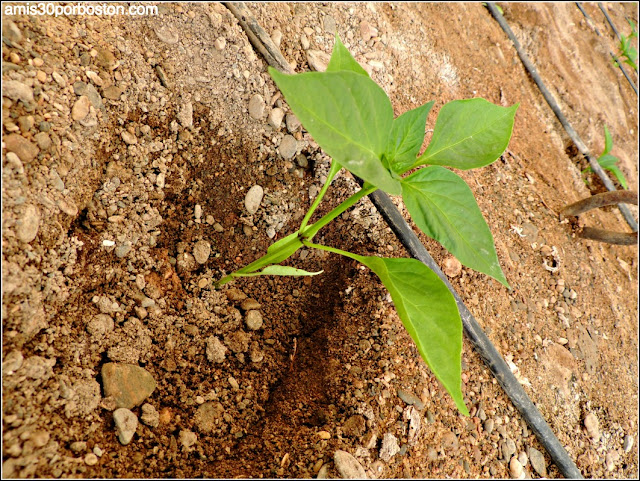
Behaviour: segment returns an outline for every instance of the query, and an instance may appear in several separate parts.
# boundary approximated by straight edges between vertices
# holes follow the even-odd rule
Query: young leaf
[[[439,166],[430,166],[419,170],[402,180],[404,202],[412,218],[418,227],[426,234],[439,242],[463,264],[492,277],[507,287],[509,286],[499,264],[491,232],[484,219],[471,190],[457,174]]]
[[[485,166],[495,161],[505,150],[509,142],[512,132],[516,110],[519,104],[507,108],[495,105],[482,98],[452,101],[443,106],[439,113],[434,129],[433,137],[424,154],[415,162],[414,166],[428,164],[449,166],[465,170]]]
[[[367,266],[376,273],[389,292],[394,303],[399,316],[416,345],[420,354],[434,374],[453,398],[460,412],[468,416],[468,411],[464,403],[461,388],[461,371],[462,325],[455,299],[441,279],[430,269],[416,259],[367,257],[346,253],[345,254]]]
[[[622,172],[617,166],[613,165],[609,167],[608,166],[608,170],[612,172],[619,182],[623,188],[624,189],[628,189],[628,186],[626,180],[623,173]]]
[[[426,119],[435,101],[431,101],[419,107],[406,112],[393,120],[391,132],[388,139],[388,143],[385,152],[385,157],[389,162],[391,170],[399,174],[406,172],[416,161],[417,155],[424,140]]]
[[[393,119],[393,111],[389,99],[384,91],[372,80],[367,76],[350,71],[326,72],[310,72],[293,75],[282,74],[269,66],[269,72],[297,117],[325,152],[350,171],[375,186],[393,195],[401,195],[401,184],[386,170],[381,161]]]
[[[613,146],[613,143],[611,135],[606,125],[604,125],[605,139],[605,145],[604,150],[601,155],[600,158],[601,158],[610,152]]]
[[[353,57],[351,54],[341,41],[338,35],[336,33],[334,46],[330,60],[326,70],[328,72],[345,70],[364,75],[368,77],[368,74]]]
[[[268,264],[278,264],[285,260],[298,250],[303,245],[298,235],[298,231],[291,234],[279,240],[270,246],[269,246],[267,250]]]
[[[235,273],[234,276],[241,277],[251,277],[263,275],[295,276],[314,276],[320,274],[325,271],[311,272],[301,269],[287,266],[277,265],[266,266],[262,271],[247,274],[243,273]]]

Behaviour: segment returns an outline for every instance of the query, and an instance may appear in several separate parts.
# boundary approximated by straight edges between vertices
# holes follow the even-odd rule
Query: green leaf
[[[350,71],[326,72],[310,72],[293,75],[282,74],[269,66],[269,72],[286,99],[293,112],[323,150],[345,168],[375,186],[391,194],[401,195],[401,185],[382,164],[381,159],[387,144],[387,140],[393,119],[393,111],[389,99],[384,91],[372,80],[367,76]]]
[[[234,277],[251,277],[263,275],[293,276],[314,276],[320,274],[325,271],[312,272],[306,271],[302,269],[286,266],[278,265],[272,265],[264,268],[262,271],[253,273],[233,273]]]
[[[613,146],[613,143],[611,135],[606,125],[604,125],[605,139],[605,145],[604,150],[601,155],[600,158],[601,158],[610,152]]]
[[[351,71],[369,77],[368,73],[361,67],[341,41],[338,35],[336,33],[334,46],[330,60],[326,70],[326,72],[345,71]]]
[[[394,119],[385,154],[392,170],[398,174],[402,174],[411,168],[416,161],[416,157],[421,147],[424,140],[426,119],[435,101],[431,101],[419,107],[406,112]]]
[[[469,417],[469,413],[464,403],[461,388],[462,323],[454,297],[439,277],[429,268],[416,259],[367,257],[348,253],[349,256],[365,265],[375,272],[388,290],[394,303],[399,316],[408,332],[414,341],[420,354],[434,374],[453,398],[460,412]]]
[[[424,233],[438,241],[464,265],[491,276],[507,287],[509,286],[499,264],[491,232],[484,219],[471,190],[457,174],[439,166],[431,166],[419,170],[402,180],[404,202],[413,220]]]
[[[623,188],[624,189],[628,189],[628,185],[627,184],[626,179],[621,171],[617,166],[613,165],[613,166],[607,168],[607,170],[611,171],[615,176]]]
[[[501,107],[481,98],[452,101],[443,106],[439,113],[434,129],[433,137],[425,152],[413,166],[426,164],[445,165],[465,170],[485,166],[495,161],[505,150],[509,142],[512,132],[516,110],[520,104],[509,107]]]
[[[263,258],[268,258],[268,264],[278,264],[288,258],[302,246],[302,241],[300,240],[298,231],[291,234],[279,240],[267,248],[267,255]]]
[[[602,167],[606,169],[607,168],[616,164],[619,160],[618,158],[610,154],[605,154],[598,158],[597,161],[601,166]],[[589,169],[591,168],[590,166]]]

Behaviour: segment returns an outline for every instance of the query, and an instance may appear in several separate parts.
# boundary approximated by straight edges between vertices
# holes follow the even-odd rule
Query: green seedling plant
[[[618,158],[610,154],[610,152],[613,147],[613,143],[611,135],[606,125],[604,125],[605,139],[605,145],[604,150],[597,160],[600,166],[605,170],[609,171],[613,174],[624,189],[628,189],[628,185],[626,179],[620,169],[615,165],[619,160]],[[589,166],[582,171],[583,174],[593,171],[591,167]]]
[[[451,101],[442,107],[437,118],[430,143],[422,155],[418,155],[424,141],[426,118],[434,102],[428,102],[395,118],[390,100],[382,88],[373,81],[336,36],[334,48],[326,71],[287,75],[269,67],[269,73],[283,94],[291,109],[318,144],[333,159],[326,181],[304,217],[298,230],[271,245],[264,256],[219,280],[216,288],[238,277],[266,275],[313,276],[322,272],[310,272],[281,264],[300,248],[305,247],[340,254],[363,264],[375,273],[389,291],[398,314],[424,360],[452,397],[460,412],[468,416],[461,389],[462,324],[454,297],[439,276],[420,261],[408,258],[386,258],[359,255],[334,247],[313,243],[314,236],[325,226],[363,198],[379,189],[396,196],[401,195],[414,222],[427,235],[438,241],[463,264],[488,275],[509,287],[498,260],[492,235],[469,187],[459,176],[444,166],[465,170],[491,165],[505,150],[511,137],[517,104],[508,108],[495,105],[481,98]],[[311,219],[334,178],[343,167],[364,181],[361,189],[312,224]]]
[[[632,30],[631,34],[627,36],[622,35],[619,42],[618,48],[620,52],[620,56],[625,58],[623,62],[629,65],[637,72],[638,68],[637,63],[638,53],[637,49],[633,46],[632,41],[638,38],[638,35],[636,25],[630,20],[628,20]],[[618,59],[616,59],[613,61],[617,63]]]

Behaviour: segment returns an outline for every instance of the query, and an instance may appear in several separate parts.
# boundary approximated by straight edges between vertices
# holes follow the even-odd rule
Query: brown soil
[[[472,418],[463,417],[424,364],[376,276],[349,259],[302,250],[289,264],[324,274],[311,278],[246,278],[215,291],[211,282],[261,256],[270,244],[296,229],[328,169],[328,160],[304,130],[295,134],[309,166],[281,157],[279,146],[288,129],[266,123],[271,107],[287,108],[235,18],[220,4],[168,4],[155,17],[3,15],[3,40],[12,20],[22,36],[3,43],[3,82],[19,81],[35,96],[32,103],[3,94],[3,141],[14,132],[40,148],[33,158],[9,156],[3,143],[3,477],[295,477],[336,476],[332,462],[337,449],[352,453],[371,477],[511,477],[510,456],[543,449],[466,339],[463,348],[463,390]],[[426,127],[432,129],[438,110],[448,101],[478,96],[503,106],[520,103],[508,152],[488,168],[458,173],[468,182],[494,236],[500,261],[512,290],[466,267],[451,282],[504,357],[512,363],[525,389],[586,477],[631,478],[638,477],[638,249],[579,239],[579,225],[629,230],[617,208],[589,212],[575,222],[559,222],[562,207],[603,189],[591,174],[586,185],[580,172],[585,166],[500,28],[481,4],[276,3],[247,5],[268,33],[281,32],[281,51],[299,72],[309,69],[303,47],[331,53],[334,25],[346,45],[390,96],[396,115],[435,99]],[[613,136],[614,150],[632,190],[638,190],[638,98],[607,54],[617,43],[596,4],[583,4],[604,36],[599,38],[574,4],[504,4],[505,17],[533,60],[566,116],[595,155],[603,151],[605,122]],[[109,400],[102,391],[101,368],[107,362],[138,364],[158,382],[147,402],[160,414],[156,428],[140,422],[130,444],[118,442]],[[407,256],[368,199],[321,232],[319,241],[361,254]],[[358,189],[353,177],[342,172],[319,209],[320,215]],[[257,301],[265,324],[258,330],[247,329],[235,288]],[[609,16],[627,34],[626,16],[638,22],[638,8],[629,3],[607,3]],[[397,396],[398,389],[415,394],[422,402],[418,435],[409,432],[410,406]],[[258,213],[249,216],[244,206],[245,193],[257,183],[266,193]],[[214,335],[229,349],[223,362],[212,362],[206,348]],[[249,99],[259,93],[268,105],[260,121],[248,115]],[[396,437],[401,451],[388,459],[379,455],[385,433]],[[213,248],[205,264],[195,262],[191,254],[201,239]],[[93,100],[86,118],[72,120],[80,94]],[[439,244],[423,236],[424,244],[441,265],[448,254]],[[584,420],[593,413],[600,424],[594,438],[587,433]],[[216,412],[207,426],[197,414],[204,402]],[[32,206],[37,207],[37,236],[29,239]],[[93,327],[106,315],[114,324],[100,332]],[[545,453],[547,477],[561,476]],[[523,476],[540,476],[526,461]],[[365,40],[366,22],[378,32]],[[85,92],[93,84],[99,99]]]

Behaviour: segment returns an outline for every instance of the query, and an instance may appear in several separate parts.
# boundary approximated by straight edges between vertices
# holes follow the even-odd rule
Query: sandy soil
[[[560,477],[560,473],[466,340],[463,349],[463,392],[472,417],[463,418],[418,355],[376,275],[348,259],[301,250],[293,258],[295,266],[325,274],[312,278],[248,278],[214,291],[211,282],[259,257],[272,242],[295,230],[326,176],[329,160],[301,127],[274,117],[289,110],[235,18],[221,4],[164,4],[156,17],[3,15],[2,287],[3,291],[3,477],[339,477],[347,451],[369,477]],[[583,474],[588,477],[629,478],[638,477],[638,246],[615,246],[577,238],[578,225],[629,230],[617,209],[603,209],[581,216],[579,223],[559,222],[561,207],[603,190],[600,180],[579,173],[586,166],[528,75],[504,33],[481,4],[279,3],[247,5],[298,72],[309,70],[308,51],[331,52],[335,32],[391,98],[396,115],[435,99],[426,127],[432,129],[438,110],[450,100],[480,97],[504,106],[520,103],[509,151],[489,167],[459,174],[468,182],[494,235],[500,261],[512,289],[465,267],[451,282],[513,369]],[[630,189],[638,190],[638,98],[607,54],[617,43],[596,4],[583,4],[603,36],[599,37],[574,4],[503,4],[505,16],[570,121],[596,155],[604,147],[603,124],[608,125]],[[364,254],[406,257],[404,250],[367,199],[320,233],[321,242]],[[358,189],[351,175],[342,172],[319,210],[320,215]],[[606,3],[609,14],[622,33],[629,33],[626,17],[639,21],[635,4]],[[245,210],[244,197],[253,185],[263,186],[264,197],[255,215]],[[422,238],[440,264],[449,255],[438,243]],[[122,428],[114,425],[114,412],[127,406]]]

